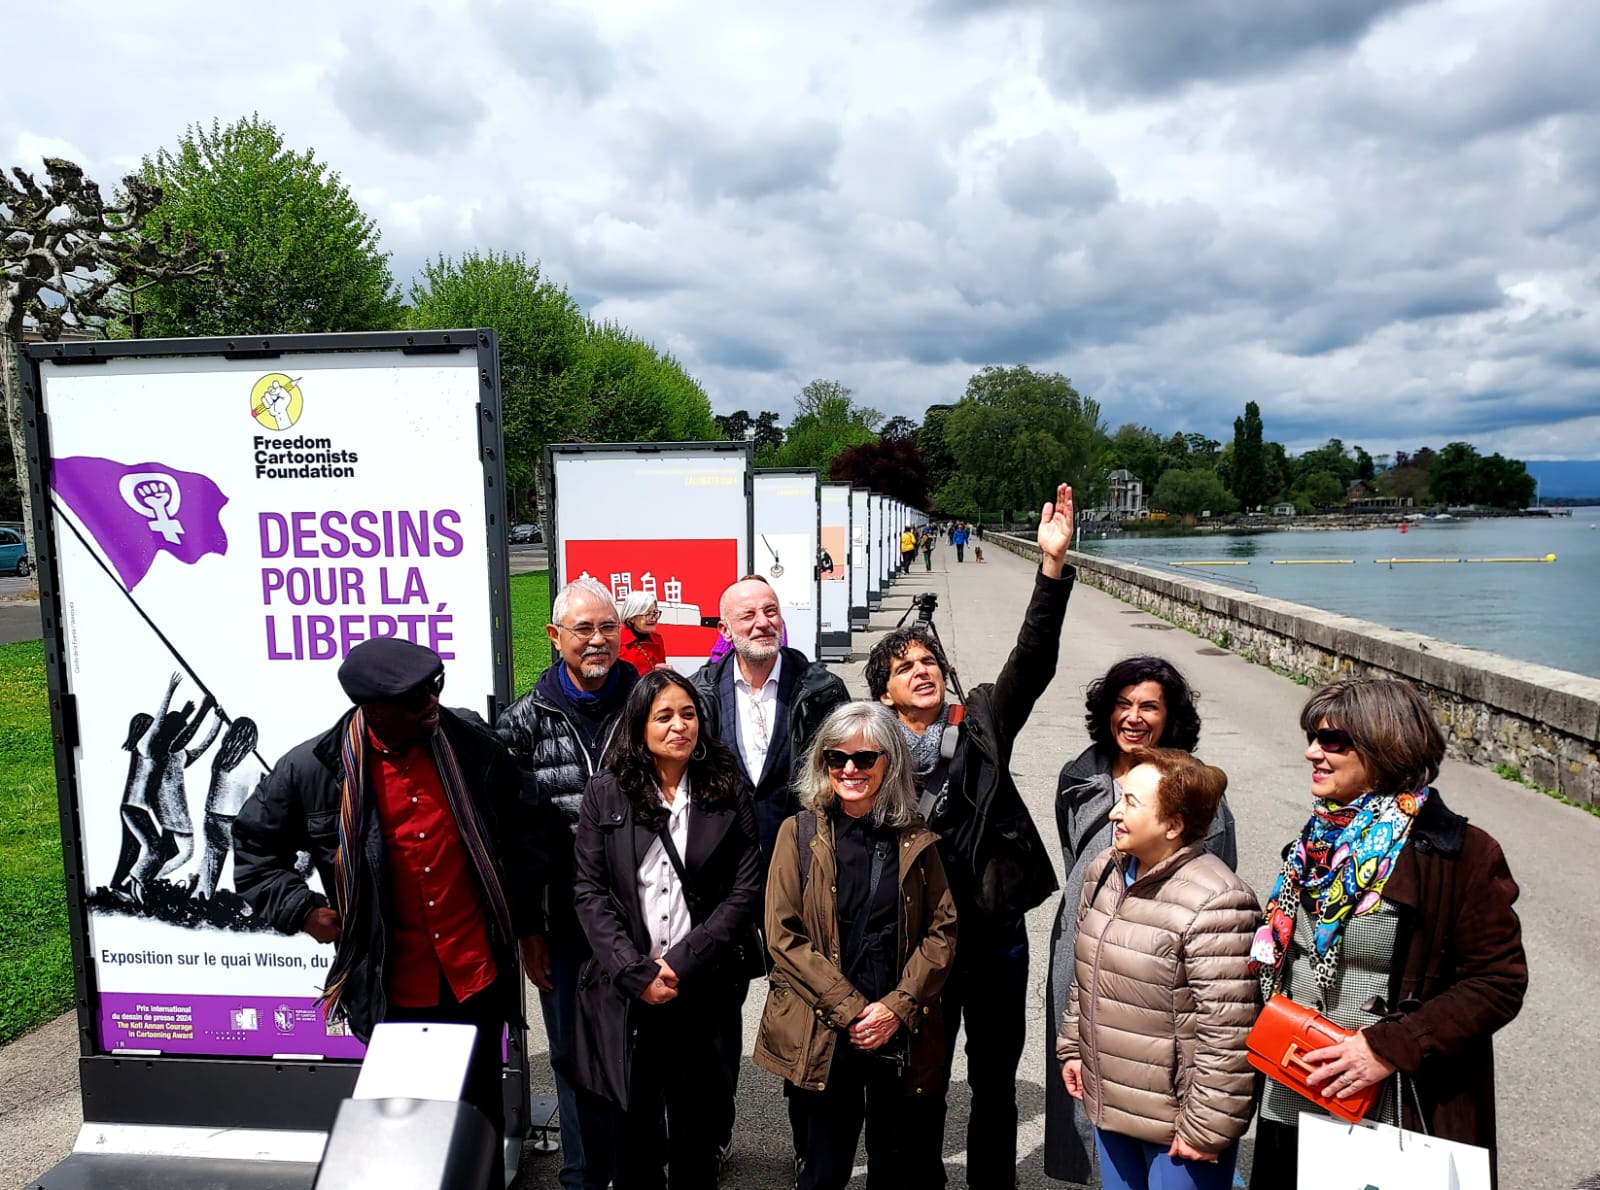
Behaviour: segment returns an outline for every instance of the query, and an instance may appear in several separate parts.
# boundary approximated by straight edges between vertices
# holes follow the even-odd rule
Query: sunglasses
[[[440,694],[444,686],[445,676],[442,669],[437,675],[389,700],[405,711],[419,712],[427,709],[431,700]]]
[[[1306,736],[1308,744],[1315,742],[1323,752],[1333,754],[1342,754],[1351,750],[1354,746],[1352,738],[1348,732],[1339,729],[1325,728],[1307,729]]]
[[[823,752],[823,758],[828,770],[837,772],[843,771],[848,763],[853,763],[858,772],[872,769],[885,754],[881,751],[866,750],[849,753],[830,749]]]

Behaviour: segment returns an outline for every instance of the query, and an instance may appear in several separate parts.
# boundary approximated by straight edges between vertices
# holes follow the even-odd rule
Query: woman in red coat
[[[643,676],[655,668],[666,664],[666,653],[663,640],[657,629],[660,619],[660,613],[656,597],[644,592],[634,591],[627,596],[622,605],[621,614],[628,631],[628,639],[624,642],[620,655],[621,659],[630,664]]]

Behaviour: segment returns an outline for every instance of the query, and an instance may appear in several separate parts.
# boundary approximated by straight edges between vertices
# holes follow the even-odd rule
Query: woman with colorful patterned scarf
[[[1519,891],[1497,842],[1447,807],[1433,783],[1445,752],[1444,739],[1425,700],[1407,683],[1393,680],[1349,679],[1316,690],[1301,711],[1314,800],[1311,817],[1286,853],[1252,949],[1252,964],[1266,997],[1278,991],[1357,1033],[1345,1041],[1305,1055],[1316,1068],[1308,1081],[1339,1099],[1383,1083],[1383,1091],[1366,1118],[1484,1147],[1495,1152],[1492,1034],[1518,1014],[1527,985],[1527,965],[1513,903]],[[1296,1180],[1299,1112],[1319,1109],[1281,1083],[1268,1080],[1263,1096],[1251,1186],[1293,1186]]]

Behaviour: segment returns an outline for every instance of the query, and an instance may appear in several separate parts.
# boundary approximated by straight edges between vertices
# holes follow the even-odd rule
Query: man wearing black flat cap
[[[475,715],[439,706],[445,668],[437,653],[406,640],[379,637],[354,646],[339,669],[339,682],[355,706],[332,729],[291,749],[268,774],[240,812],[233,829],[237,888],[260,917],[285,934],[304,932],[336,947],[324,994],[330,1019],[344,1019],[363,1042],[384,1021],[456,1022],[477,1026],[478,1037],[462,1098],[482,1111],[503,1142],[504,1125],[500,1079],[501,1027],[522,1025],[515,946],[529,930],[534,851],[513,762],[499,741]],[[313,891],[295,869],[296,852],[309,851],[328,897]],[[503,1147],[497,1143],[492,1187],[503,1186]]]

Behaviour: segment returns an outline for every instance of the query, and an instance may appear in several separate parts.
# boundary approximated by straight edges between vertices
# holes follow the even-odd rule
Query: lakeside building
[[[1108,502],[1103,519],[1118,520],[1146,519],[1149,513],[1142,481],[1129,470],[1122,468],[1112,472],[1107,476],[1108,490]]]

